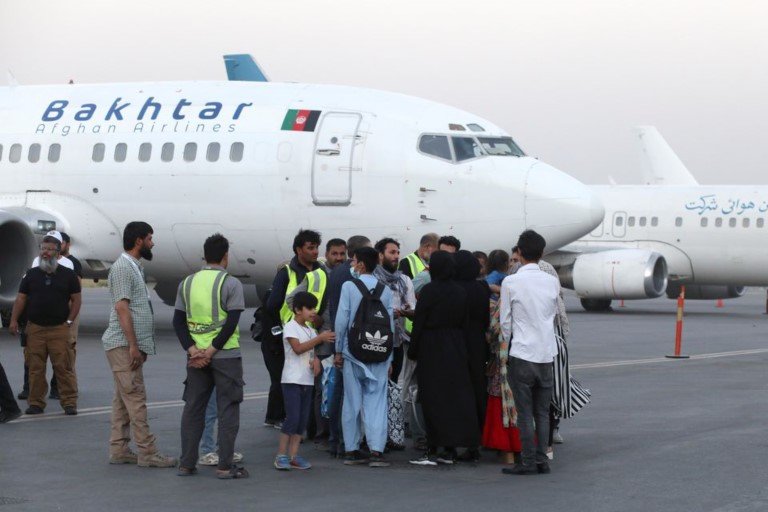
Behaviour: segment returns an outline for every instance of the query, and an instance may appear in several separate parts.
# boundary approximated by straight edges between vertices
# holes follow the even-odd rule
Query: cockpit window
[[[452,157],[447,136],[435,135],[422,135],[419,142],[419,151],[428,155],[431,155],[448,161],[452,161]]]
[[[491,156],[515,156],[520,157],[525,156],[524,152],[516,144],[511,137],[480,137],[479,140],[484,150]]]
[[[471,130],[469,131],[478,132],[484,132],[485,130],[481,125],[474,123],[470,123],[466,126]]]
[[[454,136],[452,139],[457,162],[479,157],[484,155],[484,153],[475,139],[471,137],[460,137]]]

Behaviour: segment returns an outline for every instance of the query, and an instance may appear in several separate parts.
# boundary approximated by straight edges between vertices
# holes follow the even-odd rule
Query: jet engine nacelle
[[[0,210],[0,307],[9,308],[15,300],[22,277],[37,253],[35,236],[25,215],[5,210]]]
[[[668,278],[667,264],[663,256],[656,252],[639,249],[627,249],[581,254],[570,267],[560,268],[559,275],[564,287],[572,289],[583,299],[640,299],[661,297],[666,290]]]
[[[711,300],[735,298],[743,296],[746,291],[746,287],[735,285],[685,285],[685,298],[693,300]],[[673,299],[679,296],[681,286],[678,284],[670,284],[666,292],[668,297]]]

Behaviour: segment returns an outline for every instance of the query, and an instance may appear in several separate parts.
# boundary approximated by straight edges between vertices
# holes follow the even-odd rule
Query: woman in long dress
[[[430,258],[430,271],[431,282],[422,289],[417,303],[408,357],[417,361],[418,398],[423,410],[428,444],[430,448],[425,455],[426,459],[440,447],[445,450],[437,457],[437,462],[451,464],[456,460],[456,447],[474,447],[479,445],[479,431],[476,406],[464,334],[467,318],[467,293],[452,280],[455,266],[453,256],[445,251],[436,251]]]
[[[482,431],[486,412],[487,388],[487,380],[485,372],[489,357],[488,345],[486,341],[486,334],[490,321],[490,290],[488,284],[485,280],[478,280],[480,273],[480,264],[475,256],[469,251],[462,250],[455,254],[456,263],[455,282],[464,289],[467,295],[467,320],[464,330],[465,341],[467,348],[469,368],[475,399],[479,430]],[[463,460],[477,461],[480,457],[479,446],[468,446],[466,451],[459,458]]]

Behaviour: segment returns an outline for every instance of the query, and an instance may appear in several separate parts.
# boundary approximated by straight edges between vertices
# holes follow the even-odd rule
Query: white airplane
[[[546,257],[558,269],[562,285],[576,291],[584,308],[591,311],[608,310],[613,299],[642,299],[659,297],[666,293],[671,299],[678,296],[681,285],[685,285],[687,299],[707,299],[734,298],[743,295],[745,286],[768,286],[768,246],[765,242],[768,212],[768,186],[699,185],[654,127],[637,127],[637,134],[650,164],[643,179],[649,185],[591,186],[605,204],[605,221],[588,235]]]
[[[38,236],[53,228],[68,232],[73,238],[72,253],[82,260],[85,277],[104,279],[112,262],[120,255],[122,227],[131,220],[145,220],[155,228],[155,258],[146,268],[162,301],[173,302],[178,280],[201,266],[203,239],[218,231],[231,240],[230,271],[245,282],[260,284],[271,282],[277,263],[292,255],[292,240],[299,227],[317,229],[327,238],[365,234],[374,239],[388,235],[399,239],[405,248],[415,248],[424,232],[455,234],[469,248],[511,246],[523,228],[539,229],[553,249],[573,241],[595,228],[603,218],[604,208],[592,190],[561,171],[524,154],[508,134],[488,120],[455,108],[404,95],[353,87],[291,83],[214,81],[192,82],[0,87],[0,308],[11,305],[22,274],[35,255]]]

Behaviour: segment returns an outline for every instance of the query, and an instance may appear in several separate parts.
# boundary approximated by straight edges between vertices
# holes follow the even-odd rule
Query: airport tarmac
[[[306,443],[301,451],[315,466],[309,472],[280,473],[271,468],[279,433],[263,426],[268,378],[258,345],[247,336],[251,310],[242,319],[246,392],[237,447],[252,478],[239,481],[218,481],[210,468],[201,468],[200,475],[180,479],[172,469],[141,469],[134,466],[111,466],[106,462],[112,380],[99,340],[110,308],[106,289],[87,289],[84,296],[77,365],[80,387],[79,416],[65,417],[56,401],[50,402],[44,415],[0,425],[0,509],[9,511],[174,510],[350,510],[363,507],[368,511],[538,510],[555,511],[768,511],[766,419],[768,415],[768,318],[765,314],[765,289],[755,289],[717,309],[714,301],[688,301],[682,350],[693,358],[674,361],[663,357],[674,349],[675,300],[631,301],[609,313],[584,313],[574,296],[567,297],[572,333],[569,345],[573,375],[593,392],[592,403],[561,426],[564,444],[557,446],[551,474],[521,477],[504,476],[493,452],[484,452],[480,464],[461,464],[446,469],[409,466],[412,450],[390,454],[391,468],[347,467]],[[151,426],[164,453],[178,455],[184,357],[170,324],[172,310],[155,298],[158,354],[150,358],[145,368]],[[17,393],[22,379],[22,356],[17,340],[4,331],[0,336],[0,358]]]

